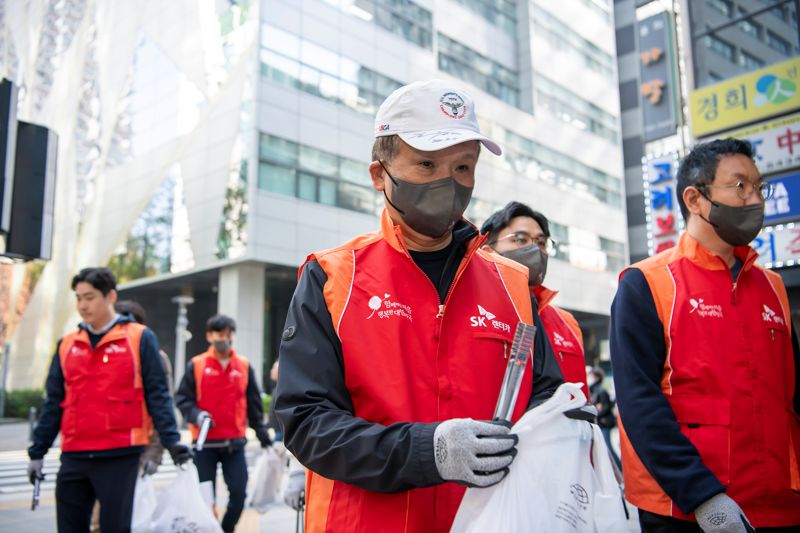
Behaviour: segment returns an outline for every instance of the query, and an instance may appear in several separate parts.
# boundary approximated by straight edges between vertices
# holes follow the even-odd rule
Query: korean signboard
[[[777,268],[797,265],[800,261],[800,225],[790,224],[771,227],[766,227],[751,245],[760,254],[756,262],[768,268]]]
[[[726,133],[719,137],[732,137],[749,140],[752,144],[755,152],[755,162],[762,175],[774,174],[800,166],[800,114],[795,114],[777,120],[763,123],[747,128]]]
[[[677,124],[677,97],[673,56],[672,33],[669,13],[663,12],[640,21],[638,25],[640,54],[639,63],[641,85],[640,92],[643,123],[643,139],[647,142],[675,134]]]
[[[643,158],[643,172],[646,221],[649,254],[653,255],[676,245],[683,225],[676,194],[678,159],[678,153],[669,153]]]
[[[691,130],[694,137],[700,137],[747,123],[800,109],[800,56],[795,58],[694,91],[690,96]]]
[[[764,220],[765,224],[771,224],[800,219],[800,172],[774,178],[769,180],[774,185],[774,192],[771,198],[765,202],[765,215]]]

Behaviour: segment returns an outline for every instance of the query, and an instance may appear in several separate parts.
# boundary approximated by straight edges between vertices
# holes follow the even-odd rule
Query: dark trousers
[[[217,464],[221,464],[224,480],[229,492],[229,499],[227,508],[221,523],[224,532],[233,532],[243,510],[246,493],[248,475],[244,449],[240,448],[206,448],[196,453],[195,462],[199,475],[200,482],[210,481],[214,482],[214,489],[216,494],[216,487],[215,487]]]
[[[687,521],[671,517],[660,515],[639,509],[639,514],[641,529],[643,533],[703,533],[702,529],[694,522]],[[758,528],[757,533],[798,533],[800,530],[800,525],[795,526],[772,528]]]
[[[103,533],[126,533],[130,532],[134,492],[138,470],[139,454],[135,454],[104,458],[74,458],[67,454],[61,454],[61,467],[57,475],[55,496],[56,502],[57,527],[59,533],[88,533],[90,529],[90,521],[95,499],[100,502],[100,528]]]
[[[620,470],[622,469],[622,465],[621,461],[619,457],[616,453],[612,445],[610,436],[611,428],[601,426],[600,428],[604,438],[606,444],[612,458]]]

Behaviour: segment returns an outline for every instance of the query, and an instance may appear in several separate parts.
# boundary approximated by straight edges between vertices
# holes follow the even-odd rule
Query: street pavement
[[[27,422],[0,421],[0,533],[53,533],[56,527],[54,494],[56,473],[58,469],[60,449],[53,447],[45,458],[44,466],[45,480],[41,486],[40,504],[36,511],[30,511],[32,488],[26,477],[28,436],[28,426]],[[236,533],[295,533],[296,512],[280,502],[262,516],[252,509],[245,510],[236,529]],[[154,477],[156,491],[170,483],[175,477],[175,466],[171,463],[169,455],[165,454],[164,463]],[[227,492],[219,470],[217,481],[217,500],[221,510],[227,504]],[[247,449],[247,462],[251,470],[260,450],[258,444],[252,440]],[[289,476],[284,476],[284,485]]]

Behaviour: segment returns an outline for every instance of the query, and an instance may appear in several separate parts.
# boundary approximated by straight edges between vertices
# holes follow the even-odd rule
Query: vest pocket
[[[142,389],[133,389],[128,391],[118,392],[109,395],[108,400],[108,411],[106,415],[107,421],[107,429],[111,430],[120,429],[128,429],[142,426],[143,416],[143,401],[144,395]]]
[[[704,464],[712,471],[722,484],[727,486],[730,482],[730,404],[727,399],[696,396],[669,396],[669,401],[679,423],[681,431],[693,444],[697,449]]]

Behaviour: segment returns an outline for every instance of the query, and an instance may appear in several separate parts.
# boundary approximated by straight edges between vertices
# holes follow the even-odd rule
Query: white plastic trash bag
[[[190,531],[194,533],[222,533],[222,529],[212,511],[205,501],[201,493],[199,479],[196,467],[191,462],[177,469],[177,477],[171,484],[160,491],[152,529],[153,533],[182,533]]]
[[[131,533],[149,533],[153,531],[153,518],[157,503],[156,496],[151,475],[137,477],[134,494],[131,528]]]
[[[285,466],[285,461],[273,447],[268,447],[262,451],[261,455],[257,458],[250,481],[249,498],[249,506],[253,507],[259,513],[265,513],[271,505],[277,501]]]
[[[558,533],[616,533],[627,529],[622,494],[614,476],[607,450],[600,429],[588,422],[566,418],[564,412],[583,406],[587,401],[578,384],[566,383],[559,387],[551,399],[525,414],[511,430],[519,436],[518,454],[511,466],[508,476],[500,483],[490,488],[468,488],[458,511],[451,531],[459,533],[525,532]]]

